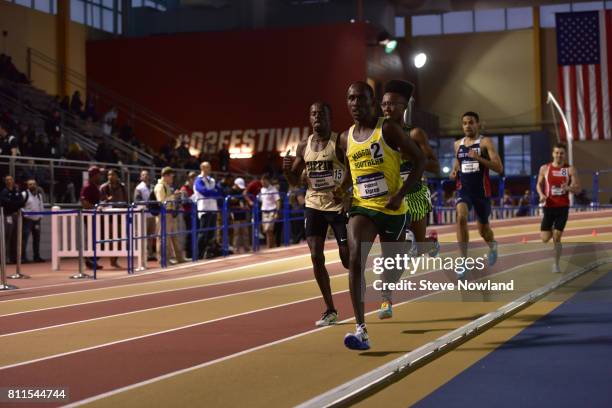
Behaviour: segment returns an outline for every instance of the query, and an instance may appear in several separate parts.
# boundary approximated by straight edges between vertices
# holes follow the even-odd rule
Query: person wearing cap
[[[247,217],[249,210],[249,208],[243,195],[243,191],[246,189],[245,179],[238,177],[234,181],[230,194],[231,197],[229,202],[233,223],[233,247],[235,253],[244,253],[249,252],[249,230],[247,224]]]
[[[82,187],[80,194],[80,200],[82,208],[86,210],[93,210],[96,205],[99,204],[101,196],[99,187],[101,175],[101,171],[99,167],[95,166],[91,166],[88,170],[88,179],[87,184]],[[85,261],[86,268],[93,269],[93,259],[88,257]],[[102,265],[98,264],[96,269],[103,269]]]
[[[165,206],[167,213],[165,220],[165,227],[167,236],[166,255],[166,259],[170,259],[170,249],[172,247],[177,264],[187,262],[180,246],[179,237],[173,234],[176,230],[176,224],[175,219],[171,213],[175,208],[176,195],[172,186],[175,174],[174,170],[170,167],[164,167],[161,173],[161,177],[155,187],[154,191],[156,199]],[[158,235],[157,242],[158,258],[161,262],[161,237]],[[159,235],[161,231],[161,216],[159,216],[157,222],[157,234]]]

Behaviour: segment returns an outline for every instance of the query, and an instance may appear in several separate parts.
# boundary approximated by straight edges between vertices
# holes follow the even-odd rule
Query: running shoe
[[[344,343],[346,347],[352,350],[367,350],[370,348],[369,339],[365,325],[364,323],[360,325],[356,325],[356,329],[355,333],[348,333],[344,338]]]
[[[392,317],[392,303],[388,301],[384,301],[381,305],[378,314],[379,319],[387,319]]]
[[[493,245],[490,248],[488,254],[488,262],[489,266],[493,266],[496,263],[498,255],[498,246],[496,241],[493,241]]]
[[[556,262],[554,262],[552,266],[552,273],[560,273],[561,271],[560,272],[560,267],[558,263]]]
[[[314,323],[318,327],[322,327],[331,325],[336,324],[338,315],[336,310],[326,310],[322,315],[321,319],[320,319]]]
[[[429,257],[435,257],[439,254],[440,250],[440,245],[438,239],[438,235],[436,231],[432,231],[427,238],[432,240],[432,247],[428,253]]]

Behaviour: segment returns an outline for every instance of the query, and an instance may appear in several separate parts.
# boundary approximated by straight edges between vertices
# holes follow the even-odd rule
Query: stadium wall
[[[193,147],[213,152],[225,143],[229,144],[231,153],[254,153],[254,159],[240,164],[254,173],[262,169],[269,158],[292,147],[307,133],[309,105],[316,100],[328,101],[333,109],[333,128],[341,132],[351,123],[345,100],[347,87],[351,82],[366,79],[366,24],[336,24],[317,27],[181,34],[143,38],[130,38],[87,42],[87,72],[88,78],[144,106],[188,130]],[[168,140],[160,133],[136,123],[136,135],[154,146],[160,146]]]
[[[27,48],[33,48],[57,61],[57,16],[41,12],[25,7],[1,1],[0,6],[0,31],[5,30],[9,32],[6,41],[6,53],[11,56],[17,68],[23,73],[27,73]],[[70,23],[68,39],[68,68],[81,73],[85,74],[85,47],[88,31],[85,26],[74,23]],[[45,90],[49,94],[54,95],[58,93],[57,71],[51,68],[46,64],[32,64],[31,78],[35,87]],[[69,94],[77,89],[74,84],[68,83]]]

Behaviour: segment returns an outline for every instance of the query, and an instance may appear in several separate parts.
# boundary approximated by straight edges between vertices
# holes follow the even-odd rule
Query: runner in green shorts
[[[409,136],[419,147],[426,159],[425,170],[434,173],[439,173],[439,162],[429,144],[426,132],[419,128],[410,128],[411,123],[404,123],[404,113],[407,109],[411,112],[410,102],[411,96],[411,85],[405,81],[397,80],[392,80],[385,84],[381,107],[385,117],[401,125]],[[431,256],[436,256],[439,251],[439,245],[435,231],[426,237],[427,217],[432,208],[430,192],[426,183],[422,180],[405,195],[408,209],[407,213],[410,221],[409,228],[406,235],[412,235],[413,247],[411,253],[415,256],[427,253]],[[400,174],[403,181],[414,171],[413,161],[409,159],[403,161],[400,167]],[[392,317],[392,306],[390,302],[383,301],[379,313],[379,318],[383,319]]]

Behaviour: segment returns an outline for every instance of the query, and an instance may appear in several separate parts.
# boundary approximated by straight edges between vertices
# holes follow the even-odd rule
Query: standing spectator
[[[191,170],[188,174],[187,179],[180,189],[182,204],[182,212],[184,224],[184,230],[188,231],[185,235],[185,247],[186,257],[193,259],[192,246],[192,236],[191,232],[192,226],[192,210],[193,202],[191,199],[194,193],[194,185],[197,173]]]
[[[220,168],[222,172],[226,172],[229,171],[230,156],[230,152],[229,152],[227,143],[225,143],[222,148],[218,153]]]
[[[128,197],[127,190],[124,184],[121,182],[119,172],[114,169],[110,169],[107,173],[107,182],[103,184],[100,188],[100,201],[108,203],[121,203],[127,205],[128,201]]]
[[[60,111],[55,108],[45,122],[45,132],[48,138],[49,145],[53,150],[54,146],[57,149],[60,143],[62,131],[62,128]],[[59,153],[59,151],[53,151],[52,149],[51,154],[55,155]]]
[[[27,263],[28,261],[26,254],[27,250],[27,245],[30,234],[32,235],[33,261],[38,263],[45,262],[40,255],[41,215],[23,215],[23,222],[22,249],[22,263]],[[32,179],[27,179],[27,189],[22,192],[25,204],[24,211],[29,212],[40,212],[44,211],[44,194],[41,188],[37,184],[36,180]]]
[[[270,178],[265,174],[261,179],[262,187],[260,192],[262,205],[261,207],[262,217],[262,228],[263,232],[266,237],[267,247],[272,248],[276,247],[275,227],[276,221],[280,214],[281,202],[280,196],[276,187],[271,184]]]
[[[97,120],[97,115],[95,105],[95,95],[94,95],[90,92],[87,93],[84,112],[84,119],[89,120],[87,119],[91,119],[91,121],[96,122]]]
[[[215,228],[218,210],[217,200],[220,196],[215,179],[210,176],[211,170],[211,166],[209,162],[202,162],[200,167],[201,173],[196,179],[194,186],[194,200],[196,203],[200,221],[200,228],[204,229],[201,233],[198,242],[199,257],[202,258],[206,256],[207,249],[211,246],[212,242],[215,238]]]
[[[245,189],[245,182],[243,178],[238,177],[234,181],[230,194],[229,202],[234,226],[233,227],[233,246],[235,253],[244,253],[249,252],[249,230],[247,224],[247,213],[249,210],[244,197],[242,193]]]
[[[70,110],[73,114],[78,116],[81,117],[83,108],[83,103],[81,100],[80,92],[77,90],[73,93],[72,98],[70,104]]]
[[[18,156],[20,155],[18,139],[0,124],[0,155],[14,156]]]
[[[117,108],[114,106],[104,115],[103,120],[103,131],[104,135],[109,136],[113,133],[113,129],[115,128],[117,117],[118,119],[118,113]]]
[[[114,169],[110,169],[107,173],[107,182],[100,187],[100,201],[106,203],[120,203],[127,207],[128,199],[127,189],[124,184],[120,181],[120,177],[118,171]],[[121,269],[121,267],[118,263],[118,257],[111,257],[111,266],[117,269]],[[117,227],[119,237],[112,236],[111,239],[117,239],[122,236],[121,225]],[[112,226],[112,220],[109,226],[110,231],[114,230]]]
[[[93,166],[88,169],[88,180],[86,185],[82,187],[80,194],[81,207],[86,210],[93,210],[100,201],[100,191],[99,187],[101,175],[101,170],[97,166]],[[88,257],[85,261],[86,268],[93,269],[93,259]],[[103,265],[97,264],[97,269],[103,269]],[[95,239],[92,235],[92,240]]]
[[[189,151],[188,144],[187,142],[183,142],[176,150],[177,157],[178,157],[181,162],[183,162],[188,161],[191,156],[190,152]]]
[[[530,190],[525,190],[524,194],[521,198],[519,202],[519,207],[516,214],[517,217],[527,216],[529,215],[529,211],[531,199],[531,194]]]
[[[17,222],[18,210],[22,208],[24,204],[23,196],[20,194],[12,176],[8,175],[4,177],[5,187],[0,193],[0,206],[4,209],[5,223],[5,243],[7,251],[7,258],[8,264],[16,263],[17,255],[16,249],[17,232],[16,228]]]
[[[150,174],[148,170],[142,170],[140,174],[140,182],[136,187],[134,193],[134,202],[146,202],[150,200],[151,192]],[[155,234],[155,218],[148,210],[145,214],[146,231],[146,235],[151,235]],[[155,238],[149,238],[147,241],[147,260],[150,261],[156,260],[155,255]],[[141,207],[146,209],[146,206]]]
[[[258,179],[254,179],[247,185],[245,190],[243,191],[243,195],[249,207],[253,208],[255,203],[255,199],[260,192],[262,187],[262,182]]]
[[[167,237],[166,242],[170,244],[166,246],[166,259],[170,258],[170,247],[172,247],[174,252],[175,258],[177,263],[182,263],[186,261],[183,255],[178,238],[174,233],[176,229],[175,219],[172,213],[173,212],[176,198],[172,185],[174,180],[175,173],[173,169],[169,167],[162,168],[160,179],[154,189],[156,199],[165,206],[168,211],[165,218],[165,226]],[[158,257],[161,262],[162,251],[161,242],[161,238],[157,238],[157,243]],[[158,218],[156,233],[160,236],[161,232],[162,219],[161,214]]]

